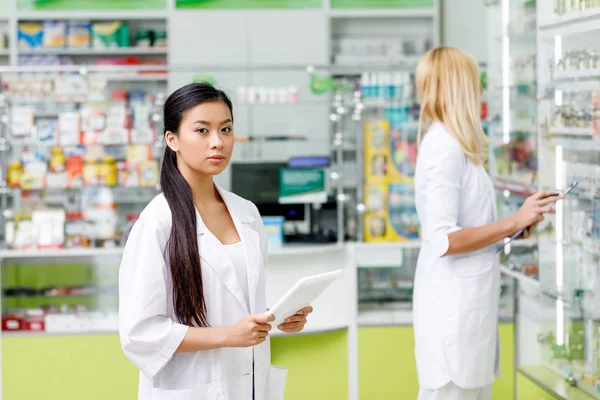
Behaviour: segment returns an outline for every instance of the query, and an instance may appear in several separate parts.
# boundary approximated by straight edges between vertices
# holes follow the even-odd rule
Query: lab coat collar
[[[217,247],[217,239],[210,236],[204,236],[206,227],[197,209],[196,208],[197,229],[200,248],[200,257],[214,270],[245,312],[253,313],[256,309],[257,292],[260,274],[260,239],[258,233],[252,224],[256,219],[248,202],[240,197],[214,184],[223,199],[233,221],[245,251],[247,267],[247,283],[249,291],[249,305],[245,300],[235,268],[227,254]]]
[[[245,200],[234,194],[222,188],[218,185],[214,184],[216,188],[223,200],[234,222],[238,221],[242,223],[251,223],[255,221],[255,217],[252,215],[251,210],[248,206]],[[197,235],[203,235],[206,229],[206,227],[197,209],[195,209],[196,215]]]

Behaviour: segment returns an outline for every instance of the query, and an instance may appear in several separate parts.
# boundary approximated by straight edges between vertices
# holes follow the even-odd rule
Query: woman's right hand
[[[543,214],[552,214],[556,211],[549,205],[565,197],[561,194],[556,194],[556,192],[544,191],[546,192],[539,192],[529,196],[519,210],[511,217],[514,222],[517,231],[538,223],[544,220]]]
[[[267,323],[272,321],[276,318],[272,315],[268,315],[265,313],[260,313],[246,316],[228,329],[228,347],[249,347],[261,344],[265,341],[269,331],[271,330],[271,325]]]

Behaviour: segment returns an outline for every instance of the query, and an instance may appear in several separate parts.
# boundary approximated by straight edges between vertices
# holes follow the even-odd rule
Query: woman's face
[[[214,101],[198,105],[188,111],[183,117],[177,133],[167,132],[166,139],[170,148],[178,154],[178,164],[182,163],[193,171],[208,175],[219,175],[228,165],[233,151],[234,139],[232,115],[226,104],[221,101]]]

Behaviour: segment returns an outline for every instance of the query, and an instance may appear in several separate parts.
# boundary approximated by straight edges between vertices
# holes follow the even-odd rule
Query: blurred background
[[[271,305],[301,277],[343,268],[345,274],[318,299],[305,332],[295,335],[272,335],[272,362],[290,369],[285,399],[416,399],[418,390],[411,314],[412,284],[421,239],[413,188],[419,106],[415,98],[414,71],[420,56],[435,45],[456,46],[474,55],[479,63],[483,94],[481,121],[490,140],[487,168],[495,183],[500,217],[512,214],[530,193],[565,188],[575,179],[581,183],[530,239],[513,243],[503,251],[500,326],[502,378],[494,384],[493,400],[600,399],[600,0],[176,0],[0,0],[0,283],[1,287],[0,400],[135,399],[138,372],[122,353],[118,337],[118,269],[124,243],[142,208],[160,192],[159,171],[164,146],[161,107],[169,93],[190,82],[208,81],[229,93],[234,103],[236,142],[232,163],[216,183],[256,203],[269,235],[267,301]]]

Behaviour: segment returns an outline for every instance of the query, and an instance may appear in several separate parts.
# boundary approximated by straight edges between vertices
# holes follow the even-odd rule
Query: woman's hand
[[[309,314],[313,312],[313,307],[309,306],[300,310],[294,315],[288,318],[281,324],[278,327],[279,330],[285,333],[296,333],[302,331],[304,327],[307,322],[307,318]]]
[[[271,325],[267,323],[272,321],[276,318],[272,315],[268,315],[265,313],[247,315],[234,325],[228,328],[227,332],[226,347],[249,347],[259,345],[265,341],[269,331],[271,330]]]
[[[552,214],[556,211],[549,205],[565,197],[562,195],[558,195],[554,192],[538,192],[528,197],[520,208],[511,218],[515,225],[517,231],[522,229],[529,230],[529,235],[532,229],[524,229],[530,227],[531,227],[544,220],[543,214]]]
[[[529,226],[525,228],[523,232],[517,239],[518,240],[528,239],[532,234],[538,224],[539,223],[535,223],[535,224]]]

